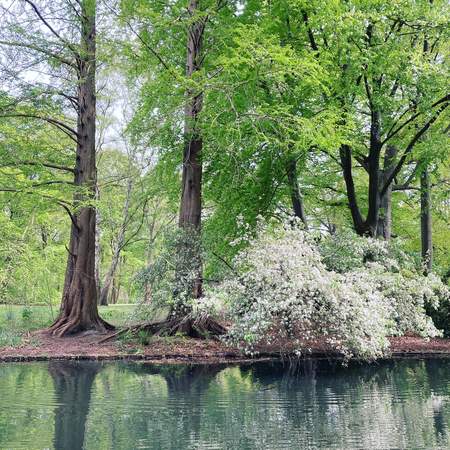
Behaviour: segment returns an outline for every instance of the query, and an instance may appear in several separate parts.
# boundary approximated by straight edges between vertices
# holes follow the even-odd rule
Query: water
[[[336,363],[306,362],[296,368],[269,363],[239,366],[157,366],[141,363],[99,363],[61,362],[18,364],[0,364],[0,449],[129,449],[303,449],[450,449],[450,359],[405,360],[367,365],[353,364],[345,369]]]

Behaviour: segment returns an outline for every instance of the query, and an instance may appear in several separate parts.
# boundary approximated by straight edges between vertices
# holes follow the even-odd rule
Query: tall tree
[[[96,159],[96,0],[82,0],[75,5],[69,1],[63,0],[57,4],[45,2],[40,6],[29,0],[24,0],[25,8],[18,12],[28,17],[33,16],[39,24],[33,29],[24,29],[17,25],[18,15],[12,15],[9,39],[0,42],[5,47],[20,49],[36,69],[44,63],[49,72],[47,84],[40,83],[35,77],[33,86],[8,109],[4,110],[3,117],[7,116],[47,122],[66,134],[76,144],[75,165],[73,169],[75,190],[72,207],[65,207],[71,219],[71,232],[60,314],[49,330],[54,335],[61,336],[86,330],[106,331],[112,327],[100,318],[97,308],[97,291],[95,279],[95,234],[96,220],[95,207]],[[49,112],[39,108],[39,98],[46,95],[63,98],[76,113],[76,127],[72,126],[69,113],[61,119],[48,116]],[[22,88],[23,80],[17,79],[17,86]],[[50,83],[56,77],[60,79],[54,84]]]
[[[97,308],[97,289],[95,273],[96,211],[93,205],[96,195],[96,90],[95,82],[96,76],[96,0],[82,0],[80,4],[79,16],[80,20],[80,38],[79,51],[77,55],[77,77],[78,81],[77,94],[77,141],[75,175],[74,180],[76,185],[81,188],[75,196],[75,203],[79,210],[72,222],[67,267],[60,315],[50,329],[52,333],[60,336],[85,330],[93,329],[104,331],[114,328],[100,318]]]
[[[200,235],[202,207],[202,154],[203,140],[199,126],[199,118],[203,105],[203,94],[196,86],[188,87],[186,91],[186,100],[184,124],[184,137],[185,141],[183,153],[181,199],[179,221],[179,226],[190,234],[192,239],[201,239]],[[208,17],[203,14],[199,7],[199,0],[188,0],[189,23],[187,31],[186,66],[186,77],[191,80],[202,67],[203,55],[202,51],[205,28]],[[192,263],[195,274],[192,284],[192,296],[199,299],[202,295],[202,282],[201,255],[194,251],[189,252],[193,257]],[[179,268],[183,273],[185,268]],[[199,247],[194,243],[193,248]],[[189,239],[185,240],[189,246]],[[185,251],[182,247],[179,251]]]

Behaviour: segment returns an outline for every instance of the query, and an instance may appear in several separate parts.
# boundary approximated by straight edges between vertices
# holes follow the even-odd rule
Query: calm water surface
[[[59,362],[24,364],[0,364],[0,449],[146,449],[365,449],[450,449],[450,360],[406,360],[368,365],[353,364],[345,369],[336,363],[306,362],[296,368],[281,365],[263,364],[240,366],[156,366],[147,364]]]

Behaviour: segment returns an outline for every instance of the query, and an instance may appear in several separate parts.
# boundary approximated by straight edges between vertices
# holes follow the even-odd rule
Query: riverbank
[[[171,338],[154,338],[144,344],[136,340],[119,339],[98,344],[104,336],[90,334],[63,338],[53,338],[42,332],[34,332],[25,337],[20,345],[0,348],[0,362],[14,362],[60,360],[144,360],[157,363],[218,363],[280,358],[280,353],[274,348],[261,348],[258,357],[250,358],[239,351],[215,340],[202,340],[179,337]],[[406,336],[391,338],[391,350],[387,358],[412,357],[450,357],[450,339],[432,339],[428,340],[418,337]],[[339,358],[340,355],[329,351],[318,343],[302,356],[314,358]]]

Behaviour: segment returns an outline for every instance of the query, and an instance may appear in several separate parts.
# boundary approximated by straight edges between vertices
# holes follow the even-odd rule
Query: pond
[[[347,368],[336,362],[306,361],[296,365],[264,363],[235,366],[213,365],[153,365],[144,363],[52,362],[48,363],[0,364],[0,449],[145,449],[392,449],[450,449],[450,359],[411,360],[407,359],[369,364],[352,363]]]

